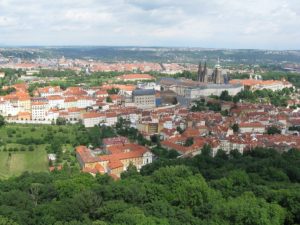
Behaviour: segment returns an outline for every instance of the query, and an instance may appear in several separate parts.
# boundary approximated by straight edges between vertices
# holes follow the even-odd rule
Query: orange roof
[[[149,79],[147,80],[152,80],[156,79],[152,76],[148,74],[123,74],[125,75],[118,76],[117,79],[126,80],[136,80],[140,79],[142,80]]]
[[[258,122],[253,122],[249,123],[243,122],[245,123],[241,123],[240,122],[239,127],[264,127],[266,126]]]
[[[117,88],[124,91],[131,91],[135,90],[136,86],[135,88],[135,85],[125,85],[117,84],[113,84],[111,85],[103,85],[102,88],[106,90],[112,89],[113,88]]]
[[[46,86],[48,87],[39,88],[37,89],[39,93],[50,93],[61,92],[61,88],[58,86]]]
[[[246,79],[234,79],[229,81],[231,82],[229,83],[234,84],[241,84],[245,86],[249,86],[262,85],[271,85],[278,84],[282,83],[282,81],[274,80],[262,80]]]
[[[100,164],[98,162],[95,166],[95,169],[100,173],[104,173],[105,171],[104,167]]]
[[[78,100],[74,97],[72,96],[70,97],[65,97],[64,103],[65,102],[75,102]]]
[[[98,160],[97,158],[92,156],[89,149],[85,146],[77,146],[76,149],[76,153],[80,155],[81,158],[84,163],[90,163],[97,162]]]
[[[110,146],[106,149],[111,152],[113,153],[110,155],[105,155],[99,156],[99,159],[103,161],[113,161],[119,159],[119,160],[133,158],[137,158],[142,156],[147,150],[148,149],[143,146],[142,146],[135,144],[126,144],[122,145],[118,145]]]
[[[37,105],[46,105],[48,103],[44,102],[32,102],[32,104],[31,102],[32,106]]]
[[[111,97],[110,98],[113,100],[118,100],[122,98],[121,96],[114,94],[109,96]]]
[[[183,136],[188,137],[195,137],[200,136],[200,131],[197,129],[192,128],[188,128],[184,131]]]
[[[62,99],[64,98],[59,95],[51,95],[53,96],[48,96],[47,99],[50,100],[64,100]]]
[[[88,112],[84,114],[81,116],[85,119],[92,118],[105,117],[105,114],[96,112]]]
[[[80,112],[82,110],[80,108],[72,107],[73,108],[68,108],[68,111],[69,113],[74,112],[72,113],[76,112]]]
[[[106,115],[106,117],[110,117],[109,118],[113,117],[117,117],[117,114],[114,112],[107,112]]]
[[[108,95],[107,91],[105,90],[97,90],[99,91],[95,92],[95,95]]]
[[[19,111],[18,116],[31,116],[31,113],[27,112],[20,112]]]
[[[68,88],[67,88],[64,94],[65,95],[77,95],[75,96],[80,95],[87,95],[87,92],[81,88],[79,87],[70,87]]]
[[[110,169],[114,169],[123,167],[123,163],[119,160],[112,160],[114,161],[110,161],[108,164],[108,166]]]

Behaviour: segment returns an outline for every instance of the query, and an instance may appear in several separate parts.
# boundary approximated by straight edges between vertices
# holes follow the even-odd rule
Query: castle
[[[202,65],[200,61],[198,69],[198,74],[197,81],[203,83],[208,83],[221,84],[228,83],[228,81],[227,74],[222,70],[218,59],[218,63],[216,64],[214,69],[209,69],[207,68],[207,64],[205,61],[204,68],[202,68]]]

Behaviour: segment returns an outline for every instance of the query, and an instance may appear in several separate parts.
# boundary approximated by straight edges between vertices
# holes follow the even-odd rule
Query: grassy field
[[[49,152],[49,148],[52,142],[60,143],[59,146],[62,146],[62,151],[61,159],[59,163],[63,163],[67,162],[75,164],[76,163],[76,159],[74,155],[74,149],[71,144],[77,140],[78,128],[74,125],[63,126],[43,125],[30,125],[8,124],[0,128],[0,179],[4,179],[13,176],[19,175],[26,171],[38,172],[43,171],[48,171],[47,148]],[[9,153],[11,153],[11,157],[9,157]]]
[[[47,134],[51,133],[58,136],[73,140],[76,138],[75,135],[76,129],[72,126],[63,126],[63,127],[48,125],[32,125],[8,124],[4,127],[0,127],[0,142],[11,143],[15,143],[18,139],[27,138],[44,138]]]
[[[12,176],[16,176],[21,174],[26,171],[33,172],[44,172],[48,171],[47,152],[43,149],[38,149],[33,151],[15,152],[11,152],[11,156],[9,156],[9,152],[0,152],[0,179],[4,179]]]

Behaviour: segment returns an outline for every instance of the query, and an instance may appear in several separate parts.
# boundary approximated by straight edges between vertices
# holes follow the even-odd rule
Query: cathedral
[[[203,69],[202,66],[201,62],[199,63],[198,72],[198,77],[197,81],[203,83],[209,83],[222,84],[227,83],[227,75],[223,73],[218,59],[218,62],[213,70],[207,68],[207,63],[205,62]]]

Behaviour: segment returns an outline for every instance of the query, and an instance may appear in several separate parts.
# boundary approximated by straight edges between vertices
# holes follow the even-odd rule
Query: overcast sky
[[[130,45],[139,46],[173,46],[215,48],[251,48],[274,49],[300,49],[300,0],[0,0],[0,45],[109,45],[126,46]]]

